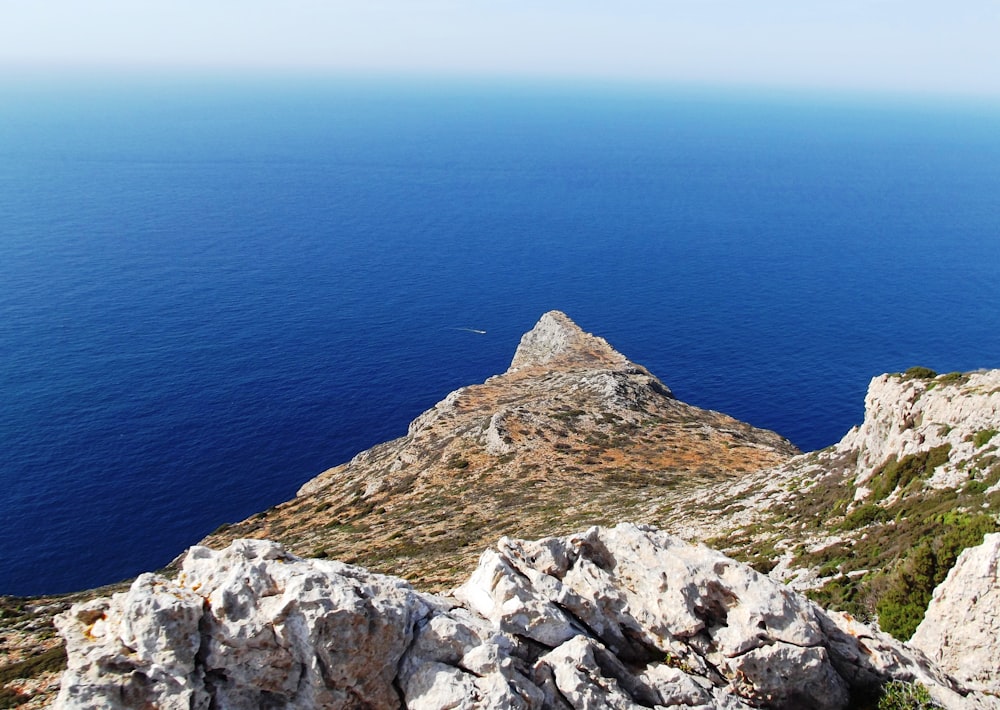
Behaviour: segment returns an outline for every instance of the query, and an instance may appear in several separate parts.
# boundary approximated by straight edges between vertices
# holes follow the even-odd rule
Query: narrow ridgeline
[[[371,448],[303,485],[295,499],[216,532],[202,543],[219,548],[238,538],[264,538],[279,541],[296,554],[340,559],[403,577],[426,588],[445,589],[466,574],[482,550],[502,535],[529,537],[567,533],[593,524],[610,524],[629,519],[660,523],[666,503],[694,488],[713,487],[788,460],[798,451],[785,439],[722,414],[681,403],[656,377],[612,348],[604,339],[585,333],[562,312],[551,311],[523,336],[507,372],[453,392],[412,422],[406,436]]]

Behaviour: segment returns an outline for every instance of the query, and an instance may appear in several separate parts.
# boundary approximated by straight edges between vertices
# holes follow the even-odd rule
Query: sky
[[[1000,0],[613,0],[238,0],[0,0],[0,72],[126,71],[265,72],[512,77],[821,88],[1000,97]]]

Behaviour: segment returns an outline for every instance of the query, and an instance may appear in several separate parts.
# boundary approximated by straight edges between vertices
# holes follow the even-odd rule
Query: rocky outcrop
[[[865,418],[861,425],[851,430],[837,446],[839,451],[857,454],[856,482],[863,486],[891,457],[898,460],[938,447],[949,446],[949,460],[935,470],[927,483],[933,487],[955,487],[967,480],[971,467],[984,448],[994,449],[1000,440],[977,441],[975,433],[995,430],[1000,422],[1000,370],[936,375],[932,373],[916,374],[885,374],[871,380],[865,400]]]
[[[865,419],[832,447],[795,457],[782,464],[713,486],[687,491],[690,502],[678,501],[679,514],[657,523],[691,540],[709,540],[728,554],[748,561],[777,579],[870,621],[877,617],[900,638],[909,639],[923,612],[919,605],[929,600],[935,579],[942,580],[963,546],[978,544],[984,533],[998,531],[997,516],[1000,504],[1000,369],[938,375],[920,367],[872,378],[865,401]],[[923,575],[919,590],[907,578],[915,554],[929,551],[933,557],[931,576]],[[908,608],[906,618],[887,616],[884,598],[888,590]]]
[[[143,574],[128,592],[74,607],[57,620],[71,658],[55,708],[420,708],[621,708],[678,706],[708,708],[846,708],[870,698],[890,679],[922,683],[946,708],[998,707],[996,700],[966,691],[916,652],[841,615],[830,614],[776,582],[720,554],[647,527],[623,524],[613,528],[592,528],[581,534],[529,542],[505,539],[483,555],[473,575],[448,598],[421,594],[403,581],[333,561],[300,559],[271,542],[241,540],[219,553],[200,546],[190,549],[175,580]]]
[[[1000,534],[987,535],[982,545],[963,552],[943,583],[936,588],[926,615],[909,643],[923,651],[942,668],[971,687],[1000,695],[1000,575]]]
[[[523,335],[507,372],[513,373],[529,367],[545,366],[551,370],[575,364],[591,368],[598,362],[614,367],[629,364],[627,359],[615,350],[605,339],[584,332],[565,314],[559,311],[551,311],[544,314],[533,329]]]

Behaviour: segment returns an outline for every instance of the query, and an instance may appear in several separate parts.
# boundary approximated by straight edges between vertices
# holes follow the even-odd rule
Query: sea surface
[[[1000,366],[1000,107],[966,102],[642,87],[379,80],[205,80],[156,78],[109,81],[5,80],[0,90],[0,593],[25,595],[69,591],[115,581],[161,566],[214,529],[288,499],[305,480],[374,444],[404,434],[409,421],[454,389],[505,370],[520,338],[547,309],[559,309],[659,376],[682,400],[776,430],[805,450],[829,446],[862,420],[865,389],[872,376],[918,364],[946,372]]]

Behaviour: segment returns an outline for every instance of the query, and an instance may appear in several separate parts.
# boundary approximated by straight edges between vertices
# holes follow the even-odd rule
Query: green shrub
[[[929,710],[942,707],[933,702],[926,687],[918,683],[910,683],[899,681],[891,681],[884,686],[877,706],[878,710]]]
[[[878,619],[880,628],[900,640],[905,641],[911,637],[922,619],[930,600],[937,571],[937,560],[929,544],[922,543],[910,553],[891,575],[889,587],[877,604]]]
[[[820,588],[806,591],[806,595],[825,609],[834,609],[849,613],[866,623],[872,621],[873,611],[866,602],[865,595],[865,588],[855,580],[850,579],[845,575],[839,575],[830,579]]]
[[[973,439],[974,447],[980,448],[986,445],[997,433],[997,429],[986,429],[976,433]]]
[[[944,385],[957,385],[964,384],[968,381],[969,377],[967,374],[959,372],[950,372],[937,378],[937,383]]]
[[[917,379],[931,379],[937,377],[937,372],[929,368],[919,366],[915,366],[906,370],[902,375],[904,380]]]
[[[976,480],[971,480],[963,487],[963,493],[970,495],[979,495],[985,492],[989,488],[989,484],[984,481]]]
[[[33,678],[47,671],[59,672],[65,669],[67,661],[64,647],[60,645],[23,660],[0,667],[0,684],[4,684],[17,678]]]
[[[880,628],[901,641],[909,639],[923,618],[935,587],[943,581],[963,550],[981,543],[985,534],[997,531],[997,522],[990,516],[982,514],[968,514],[953,511],[936,516],[934,521],[945,530],[942,534],[925,540],[911,550],[889,575],[888,586],[876,605]]]
[[[882,500],[894,491],[897,487],[904,488],[916,479],[929,477],[936,468],[948,461],[951,448],[951,443],[946,443],[932,449],[907,456],[898,460],[892,458],[876,470],[872,478],[873,483],[872,492],[875,500]]]
[[[866,503],[850,512],[837,527],[841,530],[855,530],[875,522],[879,522],[883,521],[889,516],[885,509],[874,503]]]

